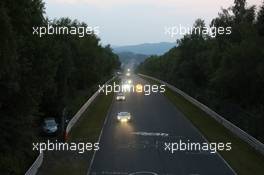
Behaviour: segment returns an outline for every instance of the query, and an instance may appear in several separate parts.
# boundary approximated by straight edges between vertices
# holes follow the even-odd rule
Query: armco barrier
[[[196,106],[202,110],[210,116],[220,123],[226,128],[241,139],[246,142],[263,155],[264,155],[264,144],[259,141],[244,131],[227,120],[205,105],[201,103],[187,94],[173,86],[163,81],[153,77],[141,74],[139,74],[140,76],[148,78],[156,81],[165,85],[169,88],[175,92],[179,94]]]
[[[74,125],[85,111],[88,107],[98,95],[99,93],[99,91],[96,91],[85,103],[74,116],[67,125],[65,135],[64,133],[64,138],[67,139],[68,135],[68,134]],[[43,161],[44,156],[44,152],[43,152],[41,153],[40,153],[38,157],[37,157],[35,161],[28,170],[25,174],[26,175],[35,175],[37,172]],[[113,77],[104,84],[107,84],[115,78],[117,76],[115,76]]]
[[[26,175],[35,175],[37,172],[43,161],[44,153],[42,153],[44,152],[40,153],[38,157],[37,157],[35,161],[28,170],[25,174]]]
[[[66,131],[65,136],[67,140],[68,134],[69,133],[71,129],[78,120],[80,118],[87,108],[93,101],[98,95],[99,93],[99,91],[96,91],[87,101],[79,110],[70,121],[67,126],[66,129]],[[107,81],[105,84],[107,84],[115,78],[117,76],[114,76],[114,77]]]

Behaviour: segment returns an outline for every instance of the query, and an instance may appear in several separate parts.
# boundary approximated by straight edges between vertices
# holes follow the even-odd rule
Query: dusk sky
[[[103,44],[120,45],[127,45],[145,43],[149,43],[167,41],[171,42],[175,41],[175,38],[171,38],[163,32],[166,26],[176,26],[180,24],[189,27],[194,23],[195,19],[200,18],[204,19],[207,24],[221,11],[221,7],[226,8],[233,4],[233,0],[187,0],[44,0],[46,8],[46,15],[50,18],[69,17],[86,23],[91,26],[99,26],[100,32],[99,36],[101,39]],[[260,5],[262,1],[260,0],[248,0],[248,5]]]

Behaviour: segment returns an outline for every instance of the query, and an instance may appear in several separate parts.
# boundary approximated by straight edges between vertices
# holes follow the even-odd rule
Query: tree
[[[246,7],[246,0],[235,0],[234,5],[221,11],[216,18],[213,19],[210,25],[212,27],[231,27],[233,32],[229,35],[216,35],[216,37],[210,37],[199,32],[185,35],[182,39],[178,40],[178,46],[161,56],[148,58],[138,67],[138,71],[156,77],[173,84],[191,95],[215,110],[235,123],[240,127],[262,141],[264,141],[263,128],[258,122],[264,120],[264,108],[263,104],[264,98],[264,58],[264,40],[263,33],[264,5],[263,3],[257,15],[257,19],[255,22],[256,6]],[[204,28],[205,25],[203,20],[199,19],[194,22],[194,26],[199,29]],[[243,111],[243,116],[251,116],[249,117],[236,117],[241,115],[236,111]],[[226,110],[234,107],[240,110]],[[247,123],[253,123],[250,127]]]
[[[263,1],[257,16],[257,23],[256,23],[259,34],[259,35],[264,36],[264,1]]]

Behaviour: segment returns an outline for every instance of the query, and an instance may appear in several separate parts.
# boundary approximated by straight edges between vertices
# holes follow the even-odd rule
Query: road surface
[[[141,93],[126,93],[126,101],[121,102],[114,100],[108,114],[100,139],[100,150],[96,152],[90,166],[88,173],[93,175],[108,174],[120,174],[118,175],[139,174],[180,175],[230,175],[234,173],[228,165],[218,154],[214,154],[204,151],[177,151],[173,153],[166,151],[164,144],[170,142],[176,142],[180,140],[187,142],[206,142],[202,135],[164,95],[157,93],[146,96]],[[116,114],[122,111],[126,111],[131,113],[134,119],[129,123],[118,123],[116,119]],[[146,84],[146,81],[134,75],[131,79],[136,83]]]

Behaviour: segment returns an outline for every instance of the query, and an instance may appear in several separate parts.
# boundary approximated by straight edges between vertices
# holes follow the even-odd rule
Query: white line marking
[[[128,174],[131,175],[135,175],[146,174],[155,175],[159,175],[157,173],[153,172],[142,171],[140,172],[136,172]]]
[[[114,175],[127,175],[130,173],[124,172],[118,172],[114,171],[112,172],[106,171],[102,171],[104,172],[100,172],[103,174]]]
[[[183,115],[184,116],[186,120],[188,120],[188,122],[190,122],[190,126],[204,139],[207,143],[210,143],[200,131],[200,130],[193,125],[187,118]],[[234,170],[227,162],[217,150],[216,154],[224,163],[225,164],[226,164],[229,169],[235,174],[233,175],[237,175],[237,174]]]
[[[146,136],[152,136],[163,137],[167,137],[170,135],[166,133],[160,133],[146,132],[132,132],[131,134],[135,135]]]
[[[101,137],[103,132],[103,128],[104,129],[107,122],[108,118],[110,114],[110,112],[112,108],[113,102],[115,98],[113,98],[110,106],[108,110],[107,115],[105,119],[100,133],[97,143],[100,143]],[[90,175],[90,173],[94,159],[97,151],[94,151],[90,164],[87,172],[87,175]]]

